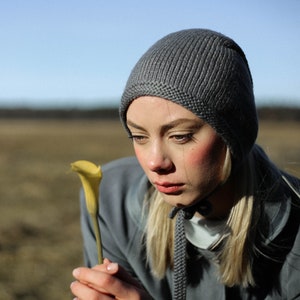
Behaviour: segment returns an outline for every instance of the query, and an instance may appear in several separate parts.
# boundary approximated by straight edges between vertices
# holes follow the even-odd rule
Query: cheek
[[[217,168],[223,167],[222,166],[225,156],[226,150],[224,144],[221,140],[217,139],[216,140],[212,140],[209,142],[200,144],[196,147],[194,147],[190,150],[189,155],[185,157],[186,163],[190,165],[191,166],[200,166],[204,167],[205,166]]]
[[[143,151],[142,151],[137,147],[134,146],[134,151],[137,159],[139,163],[143,168],[145,163],[144,160],[143,155]]]
[[[190,151],[184,155],[184,161],[183,159],[184,164],[190,167],[191,168],[195,168],[195,167],[203,165],[203,162],[207,160],[206,159],[205,156],[207,155],[205,150],[201,147],[196,147],[191,149],[190,150]]]

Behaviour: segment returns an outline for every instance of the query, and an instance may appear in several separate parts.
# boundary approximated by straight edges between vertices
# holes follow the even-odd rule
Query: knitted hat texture
[[[189,29],[172,33],[159,40],[142,56],[133,69],[129,77],[122,97],[119,111],[121,120],[127,131],[130,132],[126,125],[126,112],[131,102],[141,96],[157,96],[174,102],[186,108],[212,126],[228,146],[235,161],[242,161],[252,148],[257,136],[258,126],[256,110],[254,100],[252,79],[247,60],[241,48],[231,39],[219,33],[204,29]]]

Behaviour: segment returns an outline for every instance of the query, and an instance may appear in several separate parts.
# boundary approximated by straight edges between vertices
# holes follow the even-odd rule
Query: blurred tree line
[[[102,108],[80,109],[74,109],[76,108],[68,109],[42,109],[20,108],[0,108],[0,118],[3,119],[9,118],[30,119],[119,119],[118,108],[114,107],[110,108]],[[258,107],[258,115],[260,120],[294,121],[300,121],[300,107],[281,107],[277,106],[271,107]]]

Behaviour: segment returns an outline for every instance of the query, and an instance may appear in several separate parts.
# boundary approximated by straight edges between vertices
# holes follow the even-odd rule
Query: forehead
[[[154,96],[143,96],[134,100],[129,106],[127,112],[127,118],[130,118],[132,116],[145,115],[143,114],[149,115],[153,115],[157,118],[160,116],[166,116],[171,119],[174,119],[180,117],[190,118],[195,119],[199,119],[195,114],[184,107],[178,104],[166,99]]]

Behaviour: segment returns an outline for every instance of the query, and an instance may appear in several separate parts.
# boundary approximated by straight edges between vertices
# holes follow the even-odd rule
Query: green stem
[[[91,214],[92,222],[93,220],[94,229],[96,240],[97,247],[98,259],[98,263],[101,264],[103,263],[102,245],[101,242],[101,235],[99,226],[96,214]]]

